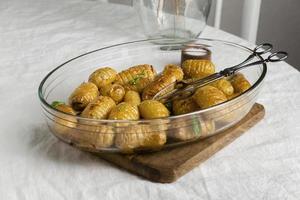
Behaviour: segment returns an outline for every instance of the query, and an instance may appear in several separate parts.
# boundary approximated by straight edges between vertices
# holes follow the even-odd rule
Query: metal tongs
[[[168,86],[156,94],[152,99],[160,101],[166,103],[176,100],[183,99],[188,97],[192,95],[197,89],[222,78],[232,76],[237,72],[243,69],[248,67],[270,62],[277,62],[285,60],[288,56],[288,52],[279,51],[271,54],[265,59],[253,62],[249,62],[257,56],[260,56],[269,52],[273,49],[273,45],[268,43],[264,43],[255,47],[251,55],[239,64],[225,69],[221,71],[200,79],[188,79],[176,82],[175,89],[173,84]]]

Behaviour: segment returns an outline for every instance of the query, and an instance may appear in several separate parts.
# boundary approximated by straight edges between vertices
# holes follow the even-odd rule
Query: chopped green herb
[[[172,111],[172,102],[168,102],[164,104],[169,111]]]
[[[130,86],[131,85],[135,85],[139,83],[138,82],[140,81],[140,79],[145,77],[146,75],[144,71],[143,71],[139,74],[138,74],[134,77],[133,78],[133,79],[129,81]]]
[[[51,105],[54,109],[55,108],[60,105],[65,104],[64,102],[60,101],[53,101]]]
[[[198,136],[202,135],[201,134],[201,126],[198,118],[196,117],[194,117],[192,121],[192,126],[194,133]]]

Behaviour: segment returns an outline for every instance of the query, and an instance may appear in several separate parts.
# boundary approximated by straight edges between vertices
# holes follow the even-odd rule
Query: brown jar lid
[[[181,56],[181,64],[186,60],[194,59],[201,60],[211,60],[211,51],[204,46],[200,45],[188,45],[182,49]]]

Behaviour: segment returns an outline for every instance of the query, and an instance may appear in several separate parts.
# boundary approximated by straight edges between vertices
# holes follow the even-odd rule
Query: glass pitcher
[[[133,4],[139,15],[142,22],[145,33],[149,39],[160,38],[164,38],[168,40],[161,40],[161,43],[165,43],[165,41],[175,41],[173,42],[186,41],[198,37],[204,29],[210,9],[212,0],[133,0]]]

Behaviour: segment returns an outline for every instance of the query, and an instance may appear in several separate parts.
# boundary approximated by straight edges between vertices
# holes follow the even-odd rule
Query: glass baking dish
[[[151,64],[158,72],[162,71],[164,66],[171,63],[180,65],[182,44],[161,45],[156,44],[155,40],[143,40],[114,45],[95,50],[78,56],[64,63],[53,70],[44,78],[40,84],[38,93],[41,103],[42,110],[49,128],[53,134],[63,141],[85,150],[93,152],[114,152],[131,153],[143,151],[153,151],[184,144],[188,145],[189,142],[205,138],[216,134],[223,130],[232,126],[241,120],[250,110],[254,104],[261,89],[262,84],[267,71],[267,66],[264,64],[244,69],[242,72],[252,85],[251,88],[240,95],[224,103],[202,110],[182,115],[159,119],[130,121],[126,120],[98,120],[83,118],[78,116],[74,116],[61,112],[51,107],[51,103],[58,100],[67,102],[67,99],[73,90],[82,82],[87,81],[87,77],[98,68],[104,66],[109,66],[119,71],[138,64]],[[246,47],[233,43],[224,41],[208,39],[198,39],[191,42],[202,44],[211,51],[211,58],[215,65],[217,71],[238,64],[250,55],[253,51]],[[253,61],[263,60],[260,56],[256,56]],[[160,142],[154,142],[155,145],[151,145],[151,140]],[[147,141],[144,139],[147,135]]]

